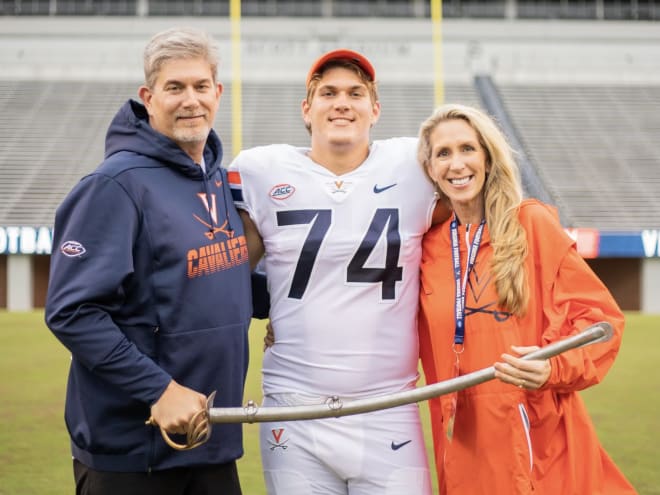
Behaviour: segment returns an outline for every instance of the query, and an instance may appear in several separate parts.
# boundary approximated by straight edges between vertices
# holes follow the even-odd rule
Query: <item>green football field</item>
[[[22,313],[0,312],[0,418],[3,424],[0,430],[0,495],[61,495],[74,493],[68,439],[63,420],[63,400],[70,355],[44,326],[42,312]],[[627,326],[622,349],[614,366],[603,383],[583,393],[602,442],[610,454],[642,495],[660,495],[660,376],[660,316],[646,316],[632,313],[627,315]],[[265,495],[261,473],[257,435],[258,425],[245,425],[245,457],[238,462],[245,495]],[[261,398],[260,381],[263,323],[255,322],[251,329],[251,363],[245,397],[259,403]],[[424,420],[428,425],[425,405]]]

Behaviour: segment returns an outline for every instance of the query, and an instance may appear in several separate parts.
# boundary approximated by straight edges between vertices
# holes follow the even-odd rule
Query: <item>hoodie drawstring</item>
[[[210,238],[215,239],[214,225],[214,221],[213,216],[211,210],[212,204],[211,199],[212,197],[209,190],[209,182],[206,171],[202,170],[204,188],[207,200],[207,206],[208,204],[207,212],[209,220],[209,232]]]
[[[234,232],[231,223],[229,212],[228,202],[227,197],[231,195],[231,191],[229,187],[228,180],[225,173],[222,183],[223,196],[223,200],[225,212],[225,217],[227,224],[227,231],[230,232],[233,238]],[[221,174],[222,178],[222,171]]]

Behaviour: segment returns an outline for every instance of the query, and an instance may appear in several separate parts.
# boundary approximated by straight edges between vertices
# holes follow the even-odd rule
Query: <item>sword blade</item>
[[[209,419],[211,423],[247,423],[317,419],[358,414],[405,405],[426,400],[465,389],[493,379],[495,371],[492,366],[462,376],[410,390],[381,396],[377,396],[354,400],[345,403],[337,398],[330,398],[324,404],[299,406],[265,407],[257,407],[251,400],[245,407],[225,408],[209,408]],[[522,357],[526,360],[547,359],[572,349],[610,340],[614,331],[608,322],[601,322],[591,326],[577,334],[541,348]]]

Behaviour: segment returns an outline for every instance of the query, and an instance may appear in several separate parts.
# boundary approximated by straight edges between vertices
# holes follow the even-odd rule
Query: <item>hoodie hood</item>
[[[129,151],[153,158],[164,163],[178,170],[184,175],[201,179],[203,175],[200,166],[171,139],[152,128],[149,124],[149,118],[145,106],[135,100],[129,99],[120,109],[111,122],[106,137],[105,155],[106,159],[121,151]],[[222,145],[217,133],[211,128],[204,150],[204,156],[206,171],[206,175],[210,177],[220,165],[222,160]]]

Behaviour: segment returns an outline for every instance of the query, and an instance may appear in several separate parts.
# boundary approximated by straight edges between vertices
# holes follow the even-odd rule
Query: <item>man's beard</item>
[[[173,135],[174,139],[178,142],[185,143],[193,143],[206,142],[206,141],[211,130],[207,127],[203,129],[183,128],[178,128],[174,130]]]

